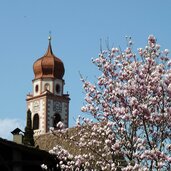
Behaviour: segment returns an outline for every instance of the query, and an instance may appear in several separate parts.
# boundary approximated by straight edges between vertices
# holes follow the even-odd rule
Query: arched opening
[[[39,129],[39,115],[36,113],[33,118],[33,130]]]
[[[57,123],[61,121],[61,117],[59,113],[55,113],[53,117],[53,127],[56,128],[57,127]]]
[[[56,93],[59,93],[60,91],[60,85],[58,84],[56,84]]]
[[[37,84],[35,87],[35,92],[38,92],[39,88],[39,86]]]

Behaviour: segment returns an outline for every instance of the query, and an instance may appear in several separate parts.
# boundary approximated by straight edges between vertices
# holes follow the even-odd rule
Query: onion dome
[[[37,60],[33,65],[34,75],[35,75],[35,79],[44,78],[53,78],[62,79],[65,71],[63,62],[53,54],[52,48],[51,45],[51,37],[49,37],[49,43],[47,51],[45,55]]]

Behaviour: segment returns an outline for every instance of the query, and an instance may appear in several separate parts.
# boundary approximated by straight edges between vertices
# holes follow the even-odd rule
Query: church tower
[[[27,103],[27,109],[31,110],[32,116],[32,123],[35,137],[37,135],[43,134],[48,132],[50,127],[54,127],[55,129],[57,122],[62,121],[66,127],[68,127],[69,109],[69,101],[70,99],[68,94],[64,94],[64,85],[65,83],[63,79],[64,74],[65,70],[63,62],[53,54],[51,43],[51,37],[49,37],[49,43],[47,51],[44,56],[35,61],[33,65],[34,77],[33,81],[32,82],[33,90],[32,94],[28,94],[26,99]]]

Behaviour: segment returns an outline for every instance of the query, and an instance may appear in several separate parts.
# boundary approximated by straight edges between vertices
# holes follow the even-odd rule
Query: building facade
[[[59,163],[60,161],[54,156],[50,154],[46,151],[31,147],[32,146],[27,146],[10,141],[0,138],[0,170],[3,171],[42,171],[41,165],[44,164],[48,167],[47,171],[59,171],[62,169],[55,167],[60,164]]]
[[[32,82],[33,92],[28,94],[26,99],[27,103],[27,109],[31,109],[30,110],[32,114],[32,123],[34,131],[35,136],[49,132],[50,127],[52,127],[56,128],[57,122],[62,121],[66,127],[68,127],[69,111],[69,101],[70,99],[68,94],[64,94],[64,86],[65,82],[63,78],[65,71],[64,65],[62,61],[53,54],[51,43],[51,37],[49,37],[49,43],[47,51],[44,56],[35,61],[33,65],[34,77],[34,78]]]

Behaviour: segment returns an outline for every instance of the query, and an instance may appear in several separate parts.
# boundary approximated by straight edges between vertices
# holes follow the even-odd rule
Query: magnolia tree
[[[61,164],[62,168],[68,169],[101,170],[121,170],[125,171],[138,170],[171,170],[171,67],[171,63],[168,56],[169,51],[166,49],[162,51],[156,41],[155,36],[149,35],[147,46],[138,49],[138,56],[133,51],[131,38],[127,38],[128,46],[123,52],[120,48],[114,48],[101,52],[97,58],[91,60],[102,74],[97,78],[97,82],[93,84],[82,78],[83,85],[85,92],[85,104],[81,110],[86,113],[90,114],[93,120],[85,118],[80,116],[77,121],[77,133],[68,139],[76,144],[79,152],[77,156],[73,156],[59,146],[54,148],[50,153],[55,153],[62,159]]]

